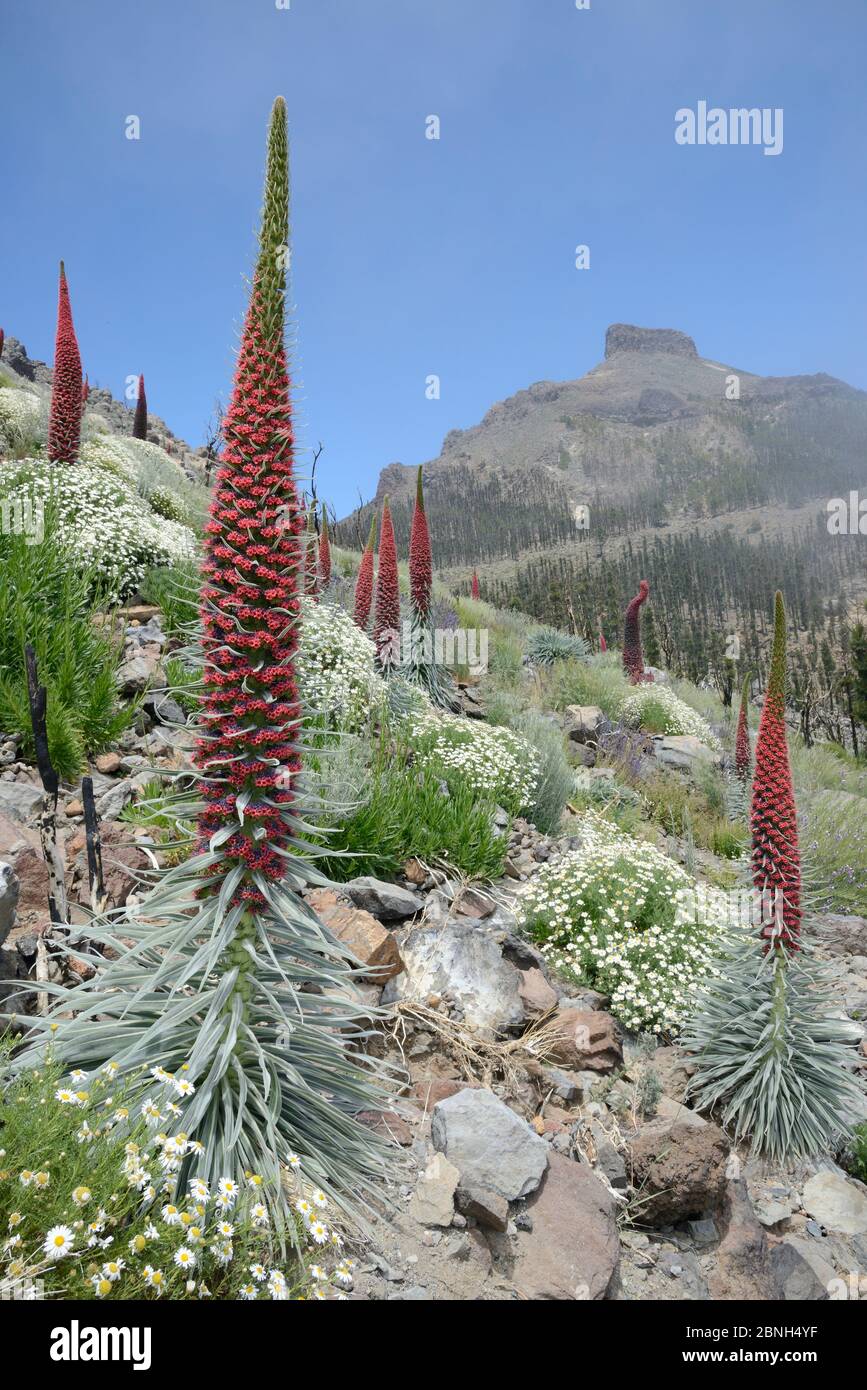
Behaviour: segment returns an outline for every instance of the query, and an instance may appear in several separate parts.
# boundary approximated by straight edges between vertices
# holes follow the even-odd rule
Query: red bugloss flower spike
[[[749,781],[751,770],[751,750],[747,712],[749,701],[750,677],[746,675],[743,685],[737,725],[735,745],[735,772],[739,780],[745,783]]]
[[[322,525],[319,543],[319,572],[322,588],[327,588],[331,580],[332,565],[330,541],[328,527],[327,514],[323,505],[322,520]]]
[[[377,519],[375,512],[371,517],[370,531],[368,541],[360,562],[355,591],[354,620],[363,631],[367,630],[373,598],[374,567]]]
[[[373,638],[381,665],[388,665],[391,645],[400,628],[400,597],[396,546],[392,520],[387,497],[384,498],[380,531],[379,561],[375,595],[374,629]]]
[[[641,579],[638,594],[632,599],[626,610],[624,628],[623,666],[626,674],[632,684],[641,684],[644,678],[644,664],[640,631],[640,609],[649,596],[649,585],[647,580]]]
[[[786,619],[782,594],[778,591],[775,598],[775,632],[770,673],[757,736],[750,822],[752,835],[752,866],[754,887],[766,903],[775,903],[776,921],[763,926],[762,935],[782,948],[798,950],[801,921],[801,878],[796,807],[785,726],[786,668]]]
[[[475,600],[479,600],[480,596],[480,588],[478,576],[475,567],[472,574],[471,589],[471,597]]]
[[[147,440],[147,426],[148,414],[144,380],[143,374],[140,374],[138,381],[137,399],[132,432],[134,438],[141,440]]]
[[[422,475],[422,468],[418,467],[416,498],[412,517],[409,553],[410,591],[414,612],[421,618],[427,618],[430,610],[432,583],[432,557],[429,531],[424,506]]]
[[[57,325],[48,437],[48,457],[53,462],[74,462],[79,456],[82,403],[82,377],[81,360],[73,323],[69,293],[64,264],[61,260],[60,265]]]

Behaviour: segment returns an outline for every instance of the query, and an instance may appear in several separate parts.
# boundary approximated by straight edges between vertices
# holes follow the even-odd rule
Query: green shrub
[[[863,1183],[867,1184],[867,1121],[854,1127],[851,1147],[853,1163],[852,1170],[856,1178]]]
[[[199,622],[199,567],[196,561],[190,560],[165,568],[151,568],[144,576],[138,587],[143,602],[160,607],[163,617],[163,630],[168,638],[186,638]]]
[[[551,666],[557,662],[565,660],[582,661],[589,656],[589,646],[582,637],[569,635],[552,628],[543,627],[532,633],[527,644],[527,657],[534,666]]]
[[[321,863],[325,873],[341,882],[366,873],[385,878],[393,877],[409,857],[450,865],[467,877],[496,878],[502,874],[508,837],[497,832],[493,819],[497,799],[480,794],[460,778],[445,782],[442,771],[432,766],[419,765],[409,744],[392,745],[385,739],[377,747],[373,763],[364,776],[364,801],[331,824],[320,839],[327,855]],[[352,777],[344,772],[345,781],[339,789],[338,800],[351,794]],[[335,773],[327,768],[320,775],[328,781],[329,792],[334,791]]]
[[[509,727],[524,738],[536,752],[539,769],[538,780],[531,800],[522,814],[544,834],[555,834],[559,832],[564,809],[575,788],[575,774],[567,758],[562,731],[556,723],[532,709],[515,715],[506,721]]]
[[[147,499],[153,511],[167,519],[190,525],[191,521],[189,509],[185,502],[174,492],[167,488],[158,486],[151,489],[147,494]]]
[[[63,780],[74,780],[82,770],[87,755],[103,751],[131,724],[136,709],[119,706],[115,675],[120,658],[119,648],[94,620],[99,591],[91,572],[72,569],[56,541],[49,513],[43,544],[28,545],[25,536],[0,535],[0,730],[23,735],[23,755],[34,757],[24,655],[25,644],[34,645],[40,680],[47,690],[47,730],[51,760]]]
[[[325,1198],[317,1192],[313,1203],[300,1200],[296,1223],[299,1251],[285,1263],[271,1230],[270,1195],[257,1175],[250,1173],[245,1190],[216,1189],[185,1178],[185,1138],[156,1133],[163,1118],[172,1133],[182,1118],[184,1081],[153,1068],[155,1098],[147,1118],[131,1107],[108,1067],[88,1077],[82,1071],[67,1079],[51,1061],[6,1083],[0,1088],[0,1227],[5,1241],[0,1296],[23,1296],[41,1282],[45,1297],[66,1300],[235,1299],[307,1297],[318,1297],[352,1284],[351,1265],[339,1259],[330,1243],[301,1212],[308,1209],[321,1219]],[[306,1264],[315,1257],[328,1269]]]
[[[539,760],[533,747],[520,735],[507,729],[429,709],[408,718],[405,731],[419,764],[433,767],[453,790],[466,785],[481,797],[491,797],[509,813],[515,815],[522,813],[533,804],[540,776]]]
[[[867,799],[848,791],[822,790],[801,798],[800,837],[802,857],[811,905],[817,910],[860,913],[865,911],[865,866],[867,862]]]
[[[609,822],[590,812],[582,829],[583,849],[545,866],[530,882],[522,898],[526,930],[555,969],[610,996],[612,1012],[631,1030],[645,1030],[657,1034],[675,1029],[688,1017],[693,990],[706,973],[713,955],[715,935],[727,920],[728,911],[723,897],[710,888],[697,895],[691,876],[651,845],[623,835]]]
[[[521,680],[523,673],[523,658],[521,644],[514,636],[495,632],[489,634],[488,675],[493,684],[507,689],[512,688]]]
[[[595,656],[585,661],[568,660],[556,663],[543,683],[542,702],[548,701],[553,709],[561,710],[570,704],[598,706],[612,722],[616,722],[622,701],[631,688],[626,681],[618,663],[610,654]]]
[[[651,733],[670,735],[691,735],[714,750],[719,748],[718,741],[706,719],[682,700],[668,686],[651,684],[633,689],[624,697],[618,712],[620,719],[630,727],[644,729]]]

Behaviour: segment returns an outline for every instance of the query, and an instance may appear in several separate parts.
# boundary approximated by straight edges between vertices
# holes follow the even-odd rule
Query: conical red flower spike
[[[757,736],[750,822],[752,834],[752,864],[754,887],[762,896],[765,919],[768,915],[768,904],[773,903],[776,920],[763,926],[762,935],[782,948],[798,950],[801,922],[801,878],[796,805],[787,743],[785,717],[786,674],[786,620],[782,594],[778,591],[775,598],[775,633],[770,673]]]
[[[319,542],[319,572],[322,588],[327,588],[330,582],[332,569],[332,564],[330,542],[328,527],[327,514],[323,506],[321,532]]]
[[[138,382],[138,392],[132,432],[134,438],[141,440],[147,440],[147,424],[148,418],[147,401],[145,391],[144,377],[140,374]]]
[[[375,597],[374,629],[373,638],[381,665],[388,665],[395,638],[400,629],[400,596],[396,547],[392,520],[386,496],[383,505],[380,533],[379,561]]]
[[[89,395],[89,391],[90,391],[88,379],[86,375],[82,388],[82,408],[86,405]]]
[[[746,675],[743,685],[736,733],[735,748],[735,772],[739,780],[745,783],[749,781],[751,770],[751,750],[747,712],[749,703],[750,677]]]
[[[478,576],[476,571],[474,568],[473,572],[471,586],[471,595],[474,600],[478,600],[480,597],[480,589]]]
[[[640,609],[649,596],[649,583],[644,579],[640,581],[638,594],[632,599],[626,610],[624,629],[623,665],[626,674],[632,684],[640,684],[644,678],[644,664],[640,632]]]
[[[355,594],[354,620],[362,630],[367,630],[373,598],[374,558],[376,538],[376,513],[371,516],[369,538],[361,559],[356,583]]]
[[[432,581],[432,557],[429,530],[424,508],[422,477],[422,468],[418,467],[417,488],[411,526],[409,557],[410,591],[414,611],[421,618],[426,618],[430,612]]]
[[[57,327],[48,437],[48,457],[53,462],[74,462],[78,458],[80,446],[80,429],[82,405],[82,375],[80,354],[73,324],[68,286],[63,261],[60,266]]]

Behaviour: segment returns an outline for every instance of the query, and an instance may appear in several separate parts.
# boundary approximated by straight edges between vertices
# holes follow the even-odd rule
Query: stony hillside
[[[39,397],[47,409],[53,377],[53,368],[38,359],[31,358],[22,342],[12,335],[6,336],[0,361],[0,388],[11,389],[17,388]],[[148,440],[162,448],[180,462],[191,481],[202,481],[205,462],[201,450],[195,450],[184,440],[175,434],[159,416],[148,411]],[[108,433],[126,436],[132,433],[133,412],[128,405],[116,399],[108,389],[91,385],[88,400],[89,411],[98,415]]]

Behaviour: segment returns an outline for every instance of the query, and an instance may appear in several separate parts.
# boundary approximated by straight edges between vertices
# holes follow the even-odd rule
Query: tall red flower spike
[[[363,631],[367,630],[373,597],[374,557],[376,538],[376,514],[372,513],[369,538],[361,559],[356,583],[355,594],[354,620]]]
[[[82,407],[86,406],[90,391],[88,379],[86,375],[82,388],[82,394],[81,398],[82,402]]]
[[[286,860],[280,853],[292,842],[284,808],[293,801],[292,781],[300,766],[296,742],[301,716],[293,667],[297,644],[301,512],[293,474],[294,437],[283,329],[284,266],[274,251],[286,242],[285,105],[278,103],[273,120],[275,190],[263,213],[262,247],[243,330],[231,403],[223,425],[224,446],[206,531],[202,597],[204,636],[204,717],[210,733],[198,743],[197,764],[208,779],[202,787],[208,805],[198,824],[205,845],[223,830],[233,830],[225,845],[229,872],[240,871],[233,901],[264,908],[266,901],[255,877],[277,883],[286,877]],[[225,880],[226,860],[218,870]]]
[[[319,574],[323,589],[327,588],[331,580],[332,565],[330,541],[328,527],[327,514],[323,505],[322,525],[319,543]]]
[[[48,457],[53,462],[74,462],[79,456],[82,401],[82,374],[80,354],[73,324],[69,294],[64,265],[61,260],[60,266],[57,326],[48,437]]]
[[[304,590],[306,595],[318,602],[319,583],[318,558],[317,554],[318,546],[313,506],[307,512],[306,532],[304,558]]]
[[[792,951],[799,949],[801,918],[801,878],[796,807],[786,734],[785,716],[786,672],[786,619],[782,594],[778,591],[775,598],[775,632],[769,680],[761,715],[756,747],[751,813],[753,883],[765,903],[774,902],[777,921],[763,925],[762,936]]]
[[[649,596],[649,583],[644,579],[640,581],[638,594],[631,600],[626,611],[624,629],[623,666],[626,674],[632,684],[641,684],[644,678],[644,664],[640,631],[640,609]]]
[[[473,572],[471,586],[471,595],[474,600],[478,600],[480,597],[480,589],[478,576],[476,571],[474,568]]]
[[[4,330],[0,327],[0,359],[2,356],[5,340]]]
[[[395,635],[400,629],[400,597],[396,546],[392,520],[386,496],[383,505],[380,533],[379,561],[375,595],[374,629],[373,638],[381,665],[388,665],[390,652]]]
[[[141,440],[147,440],[147,425],[148,415],[144,379],[140,374],[138,382],[138,392],[132,432],[134,438]]]
[[[599,646],[600,652],[604,654],[608,649],[607,643],[604,634],[600,627],[599,638]]]
[[[744,680],[741,697],[735,743],[735,770],[737,778],[742,782],[746,783],[750,780],[751,768],[751,749],[747,714],[749,701],[750,679],[749,674]]]
[[[430,610],[432,583],[432,555],[429,531],[424,506],[422,470],[419,466],[417,476],[416,498],[412,517],[409,552],[410,592],[414,611],[419,618],[427,618]]]

